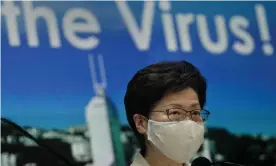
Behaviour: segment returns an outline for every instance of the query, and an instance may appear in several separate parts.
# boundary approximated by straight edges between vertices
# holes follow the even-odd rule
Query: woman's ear
[[[135,123],[136,128],[139,133],[144,135],[145,134],[147,133],[147,122],[146,117],[145,119],[142,115],[138,114],[135,114],[133,117],[133,119]]]

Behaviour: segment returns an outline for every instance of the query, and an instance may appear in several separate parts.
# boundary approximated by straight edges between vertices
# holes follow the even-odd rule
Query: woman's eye
[[[173,111],[173,114],[177,114],[177,115],[181,113],[175,111],[174,113]]]
[[[180,115],[182,113],[180,111],[176,110],[170,110],[170,114],[173,115]]]

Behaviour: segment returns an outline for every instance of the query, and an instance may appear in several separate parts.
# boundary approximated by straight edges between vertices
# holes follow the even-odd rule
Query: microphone
[[[237,163],[225,162],[219,162],[211,163],[210,160],[204,157],[199,157],[194,160],[193,161],[191,165],[192,166],[213,166],[217,165],[226,166],[243,166],[245,165],[235,164]]]
[[[194,160],[193,161],[191,164],[191,166],[212,166],[212,164],[209,159],[208,159],[204,157],[199,157]]]

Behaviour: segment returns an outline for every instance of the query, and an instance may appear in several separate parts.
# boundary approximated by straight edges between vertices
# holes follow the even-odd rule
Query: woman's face
[[[177,118],[181,117],[185,117],[185,119],[197,120],[191,118],[191,116],[181,116],[181,115],[194,110],[201,110],[197,94],[196,93],[193,89],[189,88],[177,92],[171,93],[170,93],[162,98],[155,106],[149,116],[149,119],[156,121],[163,122],[174,120]],[[147,119],[144,118],[140,115],[136,114],[135,116],[134,114],[134,121],[135,121],[138,132],[142,134],[146,134],[147,130]],[[168,114],[167,110],[171,110],[172,111]],[[186,110],[184,111],[178,111],[180,110]]]

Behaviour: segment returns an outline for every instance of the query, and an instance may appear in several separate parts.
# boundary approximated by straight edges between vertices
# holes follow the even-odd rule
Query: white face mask
[[[148,120],[148,130],[147,132],[148,140],[152,142],[161,152],[169,158],[179,163],[184,163],[189,162],[199,149],[204,140],[204,124],[195,122],[191,120],[186,120],[178,122],[159,122],[151,120]]]

